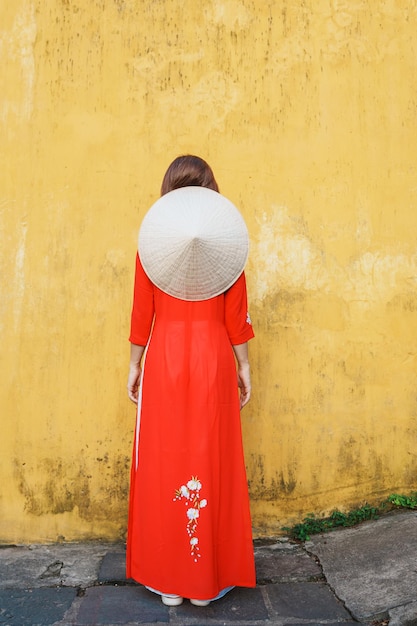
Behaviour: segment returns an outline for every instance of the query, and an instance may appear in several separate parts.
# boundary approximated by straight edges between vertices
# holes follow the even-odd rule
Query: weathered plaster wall
[[[256,340],[251,344],[254,398],[242,414],[255,533],[271,533],[309,513],[378,500],[391,491],[416,489],[417,221],[417,40],[417,5],[416,1],[326,0],[256,2],[252,0],[158,0],[16,0],[0,6],[0,242],[0,360],[0,541],[25,541],[122,537],[125,533],[128,478],[134,411],[125,393],[128,352],[127,340],[136,238],[141,217],[156,197],[166,165],[179,153],[196,152],[211,162],[222,191],[241,208],[251,232],[251,253],[247,273]]]

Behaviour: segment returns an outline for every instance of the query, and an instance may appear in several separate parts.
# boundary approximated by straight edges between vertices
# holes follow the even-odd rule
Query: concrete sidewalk
[[[304,545],[294,543],[285,538],[255,544],[258,584],[255,589],[235,589],[224,598],[204,608],[195,607],[185,600],[182,606],[169,608],[164,606],[159,597],[124,577],[124,544],[85,543],[1,547],[0,552],[0,624],[4,626],[124,626],[165,624],[191,626],[252,626],[271,625],[284,626],[354,624],[388,624],[392,626],[417,626],[417,512],[407,511],[391,513],[376,521],[368,522],[357,527],[315,536]]]

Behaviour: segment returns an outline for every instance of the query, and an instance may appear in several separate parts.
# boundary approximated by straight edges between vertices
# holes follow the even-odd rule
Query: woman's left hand
[[[129,397],[133,402],[137,404],[138,400],[138,393],[141,375],[141,368],[139,364],[135,364],[130,366],[128,378],[127,388]]]

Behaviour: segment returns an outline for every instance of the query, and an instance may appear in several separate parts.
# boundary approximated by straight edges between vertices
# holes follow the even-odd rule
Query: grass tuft
[[[296,524],[292,527],[285,527],[281,530],[285,530],[291,538],[302,541],[308,541],[311,535],[322,533],[339,528],[353,527],[365,521],[378,519],[381,514],[395,508],[402,508],[417,509],[417,491],[408,496],[397,494],[392,494],[378,506],[373,506],[366,504],[358,508],[345,513],[336,509],[327,517],[317,517],[312,513],[308,514],[301,523]]]

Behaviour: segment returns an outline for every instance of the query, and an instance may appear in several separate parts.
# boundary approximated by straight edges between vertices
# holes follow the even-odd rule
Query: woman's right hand
[[[240,391],[240,407],[241,409],[249,402],[251,394],[251,387],[250,368],[248,356],[248,344],[246,341],[245,343],[232,346],[235,354],[238,366],[237,371],[238,386]]]
[[[238,366],[237,374],[238,380],[238,385],[240,392],[240,407],[241,409],[249,402],[251,394],[251,388],[250,369],[249,362]]]

